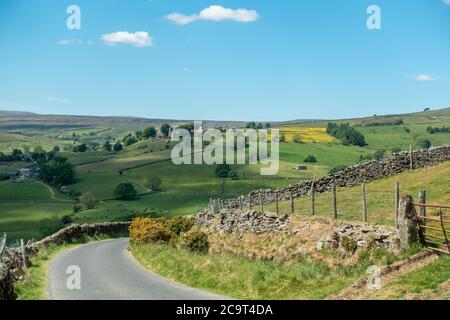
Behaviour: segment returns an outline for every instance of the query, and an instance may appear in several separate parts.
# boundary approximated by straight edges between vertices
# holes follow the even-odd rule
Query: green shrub
[[[317,161],[316,157],[312,155],[308,155],[304,160],[305,163],[316,163]]]
[[[67,215],[64,215],[61,220],[64,225],[65,225],[69,224],[73,222],[73,218],[72,220],[71,216]]]
[[[201,231],[196,229],[193,229],[181,235],[180,243],[182,247],[190,251],[197,253],[207,253],[209,249],[209,245],[208,238],[207,234]]]
[[[114,191],[114,195],[115,199],[122,200],[134,200],[136,197],[137,193],[132,183],[123,183],[118,185]]]
[[[8,174],[6,174],[0,173],[0,181],[10,180],[8,179],[10,178]]]
[[[231,166],[227,164],[220,164],[219,166],[218,164],[215,170],[215,173],[217,177],[222,178],[227,178],[231,170]]]
[[[237,172],[236,171],[232,171],[229,173],[229,177],[233,180],[239,180],[239,176]]]
[[[341,245],[346,251],[350,253],[354,253],[357,249],[357,242],[355,239],[348,237],[344,236],[341,240]]]
[[[421,149],[427,149],[431,148],[432,144],[430,140],[424,140],[420,142],[419,145]]]
[[[194,219],[185,217],[173,217],[169,219],[168,219],[166,223],[166,225],[174,235],[180,235],[181,233],[185,233],[191,230],[194,225],[195,224]]]
[[[295,143],[302,143],[302,140],[300,134],[295,134],[293,137],[292,141]]]

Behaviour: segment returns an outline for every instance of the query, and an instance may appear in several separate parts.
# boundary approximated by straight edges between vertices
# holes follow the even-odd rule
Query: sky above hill
[[[450,107],[450,0],[224,0],[220,1],[200,0],[58,0],[0,0],[0,110],[19,110],[50,114],[118,115],[181,119],[254,120],[260,121],[323,118],[345,118],[371,115],[420,111],[427,107],[435,108]],[[377,5],[381,11],[381,29],[369,30],[367,24],[369,5]],[[80,29],[69,29],[67,25],[77,27],[78,18],[66,12],[70,4],[80,7]]]

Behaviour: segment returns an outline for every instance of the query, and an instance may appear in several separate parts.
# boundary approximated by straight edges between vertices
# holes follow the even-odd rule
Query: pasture
[[[448,126],[450,122],[450,110],[441,110],[423,113],[395,116],[404,120],[403,124],[368,126],[366,124],[386,118],[374,117],[336,121],[350,123],[364,134],[368,143],[367,147],[346,146],[327,134],[325,128],[328,121],[303,122],[273,125],[286,135],[287,142],[280,143],[280,170],[276,176],[260,176],[260,165],[233,165],[232,169],[237,175],[236,180],[218,178],[215,173],[215,166],[201,165],[188,165],[176,166],[170,161],[171,145],[164,139],[142,141],[127,147],[122,152],[91,151],[83,153],[61,152],[75,168],[77,180],[66,188],[76,193],[91,193],[97,201],[94,209],[73,213],[73,206],[77,203],[75,199],[61,194],[54,187],[51,193],[49,187],[32,181],[27,181],[21,184],[13,184],[8,181],[0,183],[0,232],[8,232],[10,239],[40,237],[39,224],[40,219],[70,215],[75,222],[97,222],[121,219],[130,215],[156,212],[160,214],[179,215],[193,214],[212,198],[226,198],[248,193],[253,190],[267,188],[271,189],[296,183],[313,177],[317,167],[319,177],[325,176],[332,167],[355,164],[364,156],[372,154],[377,150],[386,150],[388,155],[393,148],[409,149],[410,143],[416,148],[422,139],[429,139],[435,145],[449,144],[450,134],[430,134],[426,132],[426,126]],[[39,124],[35,120],[25,128],[21,122],[0,120],[0,151],[9,152],[11,148],[27,146],[31,149],[39,145],[50,151],[55,145],[72,145],[74,135],[100,144],[111,137],[119,138],[148,124],[138,119],[124,120],[114,119],[95,124],[91,118],[80,124],[80,119],[68,118],[69,123],[53,122]],[[366,187],[368,195],[369,218],[372,222],[392,224],[393,183],[398,179],[405,190],[416,194],[418,189],[424,186],[429,189],[430,199],[444,203],[449,201],[446,181],[450,178],[446,172],[450,168],[444,164],[435,168],[419,170],[383,180],[369,183]],[[360,219],[360,195],[359,186],[345,190],[338,190],[338,207],[342,219]],[[131,182],[140,195],[136,201],[112,201],[114,188],[123,182]],[[316,197],[318,215],[330,215],[331,194],[323,194]],[[0,173],[6,173],[31,165],[27,163],[0,163]],[[147,178],[157,175],[162,181],[161,191],[150,193]],[[309,214],[309,199],[299,199],[297,204],[298,214]],[[317,163],[304,163],[305,157],[312,155],[317,159]],[[293,169],[299,164],[307,164],[308,170],[300,171]],[[301,143],[291,142],[296,134],[300,135]],[[288,210],[288,203],[281,203],[282,210]]]

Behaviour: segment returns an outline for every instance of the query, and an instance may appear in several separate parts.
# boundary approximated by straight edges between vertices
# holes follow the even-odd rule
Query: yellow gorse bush
[[[165,225],[161,219],[145,218],[137,218],[132,221],[129,230],[130,236],[132,241],[137,244],[141,244],[152,243],[160,241],[167,242],[172,238],[172,233],[169,228]]]

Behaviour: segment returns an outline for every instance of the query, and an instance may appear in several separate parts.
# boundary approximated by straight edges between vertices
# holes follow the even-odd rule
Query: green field
[[[190,165],[176,166],[170,160],[170,145],[164,140],[146,140],[131,146],[120,152],[89,151],[85,153],[61,152],[76,167],[76,182],[66,187],[74,192],[92,194],[98,202],[94,209],[72,214],[75,199],[63,195],[55,189],[51,193],[48,186],[29,181],[19,184],[0,182],[0,232],[8,232],[10,239],[40,237],[39,226],[40,220],[56,216],[71,215],[75,222],[94,222],[118,219],[137,213],[159,210],[161,214],[176,215],[192,214],[208,203],[210,198],[226,198],[244,194],[256,189],[285,186],[312,178],[317,170],[319,176],[325,176],[332,167],[358,163],[361,157],[382,149],[389,154],[392,148],[409,149],[410,145],[416,146],[424,139],[429,139],[436,145],[450,144],[450,134],[427,134],[427,126],[450,126],[450,109],[398,116],[392,118],[403,118],[403,125],[366,126],[373,121],[390,121],[390,117],[373,117],[362,119],[342,120],[356,126],[365,135],[368,147],[345,146],[338,142],[280,143],[280,170],[276,176],[260,176],[260,165],[236,165],[232,168],[239,176],[239,180],[221,179],[214,174],[215,166],[201,165]],[[28,146],[32,150],[37,144],[49,150],[55,145],[72,145],[73,134],[83,141],[101,143],[110,138],[120,138],[129,132],[140,129],[150,123],[137,119],[83,119],[62,117],[60,122],[50,117],[40,122],[34,118],[29,119],[30,123],[25,125],[21,121],[0,119],[0,151],[9,152],[12,147]],[[415,192],[425,184],[432,194],[440,190],[446,190],[447,175],[432,171],[430,181],[400,176],[389,180],[380,186],[368,184],[370,219],[374,222],[391,223],[392,188],[395,179],[405,179],[404,188]],[[358,187],[342,192],[340,207],[342,218],[358,219],[360,215]],[[116,185],[131,181],[140,195],[137,200],[128,202],[111,200]],[[158,176],[162,181],[162,191],[154,193],[149,192],[146,181],[151,176]],[[319,214],[329,214],[330,203],[328,194],[317,196]],[[7,173],[32,164],[17,162],[13,163],[0,163],[0,173]],[[309,155],[315,156],[318,162],[309,164],[307,171],[298,171],[293,168]],[[316,121],[285,124],[283,126],[326,127],[328,121]],[[298,200],[302,212],[308,213],[308,200]],[[443,197],[434,197],[444,203],[450,199]]]

